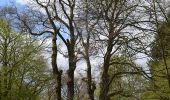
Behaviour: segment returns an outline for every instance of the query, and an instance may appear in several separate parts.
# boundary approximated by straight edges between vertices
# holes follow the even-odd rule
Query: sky
[[[20,10],[22,10],[22,8],[23,8],[28,4],[29,0],[0,0],[0,7],[6,6],[10,6],[12,3],[16,6],[18,6],[16,7]],[[68,59],[64,57],[63,56],[62,54],[58,54],[57,61],[60,68],[61,66],[62,70],[64,66],[64,70],[68,69]],[[81,70],[81,72],[85,70],[86,66],[86,64],[82,61],[81,61],[76,64],[79,64],[77,65],[82,67],[79,67],[78,67],[76,71],[77,73],[78,74]],[[50,57],[51,59],[51,54],[49,51],[47,55],[47,52],[45,55],[44,53],[45,59],[46,57],[48,61],[47,62],[49,65],[51,62]],[[65,44],[61,44],[62,42],[60,41],[60,48],[63,52],[67,52],[66,48],[67,47],[63,45]],[[50,38],[48,41],[47,39],[47,44],[50,44],[51,42]],[[93,61],[93,64],[96,65],[96,61]],[[50,68],[52,67],[50,66],[49,66]],[[67,37],[66,35],[65,38]]]
[[[26,2],[23,2],[26,0],[0,0],[0,6],[4,6],[9,5],[12,3],[14,3],[18,5],[22,5]]]
[[[12,2],[13,3],[17,6],[17,8],[21,9],[28,4],[29,0],[0,0],[0,7],[5,6],[10,6]],[[60,54],[58,56],[58,60],[57,58],[59,66],[65,66],[67,70],[68,66],[68,63],[66,62],[68,62],[66,58],[62,57],[64,56]],[[147,66],[146,61],[147,63],[147,59],[146,58],[144,59],[140,59],[136,60],[136,63],[142,66]],[[77,71],[81,70],[85,70],[86,66],[87,65],[83,62],[78,62],[78,64],[77,62],[78,66],[83,66],[83,68],[81,67],[79,67]],[[100,61],[96,61],[101,59],[95,59],[95,60],[93,59],[92,58],[92,63],[93,65],[97,65],[98,62],[100,62]],[[62,46],[61,49],[64,50],[65,49],[66,51],[66,47],[64,46]],[[49,64],[51,62],[49,59]],[[50,40],[49,42],[51,42]],[[140,54],[139,56],[141,56]],[[50,55],[49,56],[50,58]]]
[[[9,4],[8,3],[8,0],[0,0],[0,6],[5,5]]]
[[[27,3],[28,0],[0,0],[0,7],[7,6],[14,5],[21,10],[23,8],[24,8]]]
[[[15,4],[13,5],[18,6],[16,7],[20,10],[22,10],[22,8],[23,8],[27,5],[28,1],[29,0],[0,0],[0,7],[6,6],[10,6],[11,4]],[[66,61],[66,60],[63,56],[59,54],[58,57],[58,59],[59,57],[58,62],[60,62],[60,66],[67,66],[69,65],[65,63]],[[46,54],[43,55],[47,57],[44,58],[51,58],[51,56],[49,53],[48,55]],[[47,40],[46,44],[47,42],[47,44],[48,46],[50,42],[51,44],[51,40]],[[61,49],[63,50],[66,48],[63,46],[61,46]],[[50,59],[48,59],[48,63],[52,62],[50,60]]]

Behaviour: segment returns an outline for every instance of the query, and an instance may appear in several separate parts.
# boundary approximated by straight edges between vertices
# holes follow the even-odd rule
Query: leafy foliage
[[[151,100],[149,99],[158,100],[168,100],[170,97],[169,80],[170,57],[169,59],[170,51],[170,32],[170,26],[169,22],[163,22],[158,29],[158,31],[156,35],[155,36],[155,40],[152,46],[151,53],[152,60],[150,60],[149,65],[151,73],[152,79],[152,81],[147,83],[146,86],[147,87],[146,89],[147,93],[146,91],[141,97],[144,99],[142,100]]]
[[[43,89],[46,84],[46,82],[49,78],[47,74],[45,74],[46,67],[46,63],[41,55],[41,48],[28,36],[13,32],[12,31],[9,26],[7,22],[2,19],[0,21],[0,31],[1,29],[0,36],[1,39],[0,44],[0,62],[0,72],[1,76],[0,78],[1,82],[0,83],[0,87],[1,99],[18,100],[28,99],[32,99],[34,100],[38,99],[40,93]]]

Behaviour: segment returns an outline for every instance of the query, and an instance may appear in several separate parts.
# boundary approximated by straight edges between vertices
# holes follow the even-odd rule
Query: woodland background
[[[5,5],[0,0],[0,86],[0,100],[170,100],[170,8],[170,0],[22,0],[7,0]]]

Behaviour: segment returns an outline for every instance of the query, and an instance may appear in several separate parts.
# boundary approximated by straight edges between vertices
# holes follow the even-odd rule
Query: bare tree
[[[76,28],[80,35],[80,43],[82,48],[83,46],[83,49],[80,49],[80,53],[83,57],[85,60],[87,68],[86,71],[87,71],[86,75],[87,76],[82,79],[87,85],[88,98],[91,100],[94,100],[94,93],[96,88],[96,84],[93,79],[92,74],[92,67],[90,58],[91,56],[95,56],[96,54],[97,48],[94,47],[96,47],[95,44],[96,43],[95,40],[94,33],[93,35],[95,25],[96,25],[99,18],[95,18],[95,16],[97,16],[97,13],[95,13],[96,15],[92,15],[92,12],[95,11],[92,7],[93,7],[92,3],[94,2],[90,0],[85,0],[83,1],[82,1],[79,7],[79,9],[80,11],[78,12],[80,16],[79,16],[78,20],[78,24]],[[82,30],[79,30],[80,29]]]
[[[77,37],[74,26],[75,7],[76,1],[74,0],[54,0],[52,1],[48,0],[44,2],[45,1],[37,0],[33,0],[32,4],[33,3],[34,3],[40,7],[39,9],[44,9],[42,10],[46,13],[44,15],[36,12],[36,14],[43,15],[41,16],[36,16],[35,13],[36,10],[32,10],[33,13],[32,13],[32,17],[35,18],[34,21],[36,23],[29,23],[34,20],[29,20],[31,19],[30,16],[23,15],[26,17],[24,19],[18,15],[20,19],[24,25],[26,30],[33,35],[42,35],[46,33],[50,33],[48,34],[52,35],[52,62],[51,62],[53,70],[54,78],[56,81],[56,89],[57,99],[60,100],[61,100],[61,77],[62,71],[58,68],[56,60],[57,60],[57,36],[61,39],[66,46],[68,51],[69,67],[67,72],[68,76],[68,80],[67,84],[68,88],[68,92],[67,99],[69,100],[73,100],[74,96],[74,72],[76,68],[76,64],[77,60],[75,53],[76,52],[75,49]],[[68,32],[69,38],[67,39],[66,40],[61,30],[63,27],[68,30]],[[39,25],[43,27],[43,29],[38,32],[37,31],[35,32],[33,28],[37,26],[35,25]],[[27,13],[31,13],[31,12],[29,12]],[[65,16],[64,18],[62,17]],[[38,21],[35,20],[37,19]],[[59,25],[60,27],[57,26]]]
[[[102,8],[98,8],[98,13],[99,11],[100,16],[97,27],[95,27],[98,34],[99,38],[100,45],[104,45],[102,52],[104,60],[103,61],[101,76],[99,100],[104,100],[108,99],[118,93],[120,93],[120,91],[113,91],[113,93],[109,93],[109,89],[110,83],[112,83],[114,81],[114,77],[118,76],[121,74],[136,74],[140,72],[136,71],[138,72],[123,72],[111,75],[109,75],[110,66],[115,63],[115,62],[111,60],[113,56],[114,55],[118,55],[120,52],[122,47],[132,41],[138,41],[138,38],[131,35],[133,32],[127,30],[129,27],[134,28],[138,28],[140,23],[144,23],[149,21],[144,21],[140,19],[136,19],[136,17],[134,13],[137,7],[139,2],[137,1],[129,0],[131,1],[121,0],[106,0],[102,1],[99,1],[94,3],[98,6],[95,7],[100,7]],[[100,36],[103,36],[104,38],[105,39],[101,39]],[[129,38],[132,36],[133,38]],[[104,47],[105,46],[107,47],[104,48]]]

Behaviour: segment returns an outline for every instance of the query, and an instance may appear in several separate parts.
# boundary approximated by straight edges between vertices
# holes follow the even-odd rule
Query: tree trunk
[[[68,74],[68,80],[67,84],[68,88],[67,100],[74,100],[74,71],[73,71],[69,69]]]
[[[102,76],[101,80],[102,78],[100,85],[100,87],[101,91],[100,89],[99,100],[106,100],[107,100],[106,97],[107,99],[107,95],[109,90],[108,82],[109,84],[109,77],[108,73],[105,72],[107,71],[103,72]]]
[[[76,67],[76,63],[74,51],[74,45],[69,45],[68,49],[69,59],[69,65],[68,76],[68,80],[67,84],[68,88],[67,100],[73,100],[74,98],[74,71]]]
[[[92,82],[91,68],[91,65],[89,55],[89,37],[87,40],[87,45],[83,43],[85,45],[83,45],[85,49],[85,58],[87,66],[87,89],[89,97],[90,100],[94,100],[94,92],[96,88],[95,83]]]
[[[52,42],[52,63],[51,61],[53,70],[53,74],[55,81],[55,86],[56,90],[57,100],[61,100],[61,79],[62,71],[59,71],[57,65],[57,42],[56,44],[57,37],[57,33],[56,31],[53,35]]]
[[[92,79],[91,70],[91,65],[89,57],[88,56],[86,60],[87,66],[87,79],[88,79],[87,83],[88,87],[87,87],[89,98],[90,100],[94,100],[94,92],[96,88],[94,83],[92,83]]]
[[[113,43],[112,45],[113,41],[113,40],[111,37],[108,42],[107,52],[106,53],[104,59],[103,70],[101,79],[100,88],[101,90],[100,91],[99,100],[107,100],[107,96],[109,91],[109,82],[110,80],[108,72],[109,68],[110,65],[109,65],[111,57],[112,47],[113,49]]]

